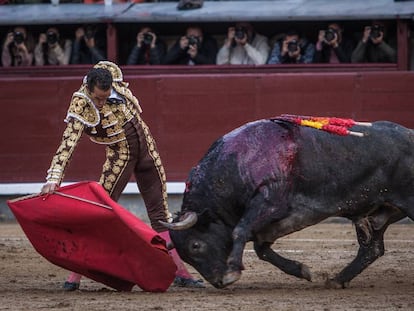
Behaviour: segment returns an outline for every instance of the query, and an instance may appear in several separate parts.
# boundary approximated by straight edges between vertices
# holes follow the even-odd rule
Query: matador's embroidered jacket
[[[116,94],[112,93],[103,107],[99,111],[94,105],[92,101],[88,96],[86,85],[84,83],[79,90],[73,94],[69,108],[65,120],[67,124],[61,143],[52,161],[46,180],[49,182],[61,183],[63,179],[65,170],[78,143],[84,131],[91,139],[95,143],[108,145],[119,144],[126,140],[126,136],[124,125],[133,119],[136,119],[139,125],[143,128],[146,138],[148,149],[160,174],[160,179],[165,183],[166,179],[164,170],[158,153],[154,147],[154,141],[147,126],[140,116],[141,108],[136,97],[132,95],[131,91],[127,88],[128,84],[124,82],[114,82],[112,86]],[[119,161],[126,161],[126,158],[123,159],[121,154]]]
[[[153,138],[148,127],[142,119],[140,115],[142,111],[137,99],[128,88],[128,83],[123,82],[122,73],[118,66],[108,61],[101,61],[93,68],[105,68],[111,72],[113,79],[111,94],[102,108],[97,109],[90,97],[86,84],[86,78],[78,91],[73,94],[65,121],[67,125],[60,145],[53,159],[46,178],[48,182],[52,182],[60,185],[64,177],[65,170],[84,131],[94,143],[106,145],[106,160],[104,164],[100,182],[113,199],[117,200],[130,177],[133,172],[139,184],[140,179],[137,174],[145,180],[142,185],[145,189],[143,196],[152,226],[160,232],[164,229],[157,220],[171,220],[171,215],[168,210],[165,172]],[[145,185],[150,182],[151,186]],[[134,167],[130,167],[132,162]]]

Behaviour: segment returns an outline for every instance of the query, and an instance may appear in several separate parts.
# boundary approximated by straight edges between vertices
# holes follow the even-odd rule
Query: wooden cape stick
[[[97,206],[102,207],[106,209],[112,210],[113,209],[109,206],[96,202],[86,199],[71,195],[62,193],[57,191],[54,191],[53,193],[61,196],[69,198],[80,201],[87,203],[89,203]]]
[[[108,209],[112,210],[113,209],[109,206],[96,202],[86,199],[71,195],[63,193],[56,191],[55,190],[52,194],[54,194],[69,198],[80,201],[88,203]],[[22,200],[28,199],[36,197],[40,197],[44,196],[43,199],[45,201],[50,194],[47,194],[43,195],[40,193],[35,193],[37,194],[32,194],[20,197],[10,200],[10,202],[16,202]]]

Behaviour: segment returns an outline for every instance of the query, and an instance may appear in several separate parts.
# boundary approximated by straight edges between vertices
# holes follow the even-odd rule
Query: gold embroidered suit
[[[64,178],[64,174],[73,153],[83,133],[87,134],[94,143],[106,145],[106,160],[103,166],[100,182],[114,200],[118,200],[130,178],[134,174],[139,188],[144,200],[152,226],[156,231],[163,231],[167,230],[157,221],[171,221],[171,215],[168,210],[167,201],[165,172],[154,140],[148,127],[142,119],[140,114],[142,111],[137,100],[128,88],[128,84],[122,81],[122,74],[117,66],[109,62],[100,62],[96,66],[112,69],[114,65],[121,75],[120,79],[111,69],[114,81],[111,88],[117,93],[115,97],[110,96],[102,108],[97,109],[90,98],[85,83],[73,94],[65,121],[67,125],[64,131],[61,143],[52,161],[47,177],[47,181],[60,184]],[[105,67],[101,64],[109,65]]]

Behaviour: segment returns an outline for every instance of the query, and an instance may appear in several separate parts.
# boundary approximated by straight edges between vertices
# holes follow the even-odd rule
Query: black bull
[[[359,248],[356,258],[334,277],[326,282],[332,287],[345,287],[350,281],[384,253],[383,235],[389,225],[407,216],[414,220],[414,134],[412,130],[390,122],[376,122],[370,127],[353,126],[352,130],[364,133],[365,137],[341,136],[281,121],[261,120],[245,125],[227,134],[215,142],[189,175],[181,211],[173,223],[169,224],[172,241],[183,260],[195,267],[199,273],[215,287],[222,288],[238,280],[243,269],[242,256],[247,241],[254,241],[254,250],[259,258],[269,262],[287,273],[303,279],[311,280],[310,270],[304,264],[280,256],[271,247],[276,239],[315,224],[331,216],[349,218],[355,225]]]

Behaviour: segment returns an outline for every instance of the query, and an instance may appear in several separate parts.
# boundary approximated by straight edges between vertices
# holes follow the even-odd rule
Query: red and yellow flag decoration
[[[351,119],[340,118],[332,117],[323,117],[303,116],[297,115],[283,114],[273,119],[286,121],[300,125],[310,127],[328,132],[333,134],[345,136],[350,135],[361,137],[365,135],[362,133],[348,130],[349,128],[355,125],[367,126],[371,126],[373,124],[366,122],[357,122]]]

